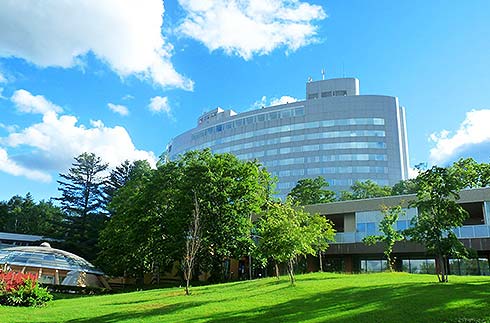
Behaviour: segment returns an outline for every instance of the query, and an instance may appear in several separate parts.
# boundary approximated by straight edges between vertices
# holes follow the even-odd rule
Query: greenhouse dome
[[[27,246],[6,248],[0,250],[0,265],[3,270],[9,270],[36,273],[42,283],[82,286],[104,286],[106,283],[103,277],[104,273],[96,268],[96,267],[84,259],[74,254],[59,249],[51,248],[48,243],[44,243],[40,246]],[[64,280],[69,276],[73,277],[73,273],[84,273],[79,277],[87,277],[90,279],[80,279],[76,280],[68,279],[66,284]],[[87,284],[88,280],[91,283]]]

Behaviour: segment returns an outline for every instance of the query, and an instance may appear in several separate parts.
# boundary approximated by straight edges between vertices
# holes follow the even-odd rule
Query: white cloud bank
[[[176,71],[170,61],[173,49],[172,45],[165,41],[161,33],[164,9],[163,0],[102,0],[73,0],[69,1],[51,0],[38,1],[34,0],[2,0],[0,4],[0,57],[20,57],[41,67],[53,66],[67,68],[80,64],[81,57],[89,52],[108,64],[110,68],[122,77],[132,75],[151,80],[162,87],[174,87],[192,90],[193,82]]]
[[[91,121],[90,127],[78,124],[78,120],[75,116],[67,115],[58,115],[57,110],[58,106],[50,102],[41,96],[35,96],[23,89],[22,96],[25,100],[18,100],[18,90],[11,98],[18,110],[29,113],[42,113],[42,122],[34,124],[26,128],[9,133],[7,137],[0,137],[0,170],[16,176],[24,176],[31,179],[45,181],[51,181],[51,171],[61,172],[66,171],[73,161],[73,157],[77,156],[84,152],[92,152],[101,157],[104,162],[109,163],[110,167],[115,167],[125,160],[147,160],[155,166],[156,158],[153,152],[136,149],[127,131],[122,126],[106,127],[101,120]],[[16,152],[20,149],[24,153],[8,156],[11,151]]]
[[[262,55],[271,53],[276,48],[285,47],[287,52],[294,51],[304,46],[316,41],[317,27],[312,23],[316,20],[325,19],[327,15],[321,6],[313,5],[297,0],[178,0],[187,15],[184,20],[178,28],[178,31],[185,35],[201,42],[212,51],[220,49],[229,55],[234,54],[240,56],[246,60],[251,59],[253,55]]]
[[[129,111],[127,107],[122,105],[112,104],[114,103],[108,103],[108,108],[112,111],[122,116],[126,116],[129,115]]]
[[[490,117],[490,110],[485,109],[481,110],[473,110],[466,113],[466,118],[455,133],[445,130],[430,135],[430,140],[435,143],[435,147],[430,150],[430,160],[432,164],[444,165],[463,157],[470,157],[487,162],[490,155],[490,129],[489,125]]]

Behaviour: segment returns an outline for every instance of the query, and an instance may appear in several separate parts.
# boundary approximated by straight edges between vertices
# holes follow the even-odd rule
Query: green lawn
[[[0,322],[41,322],[45,323],[56,322],[86,323],[91,322],[212,322],[217,323],[234,322],[268,322],[272,323],[285,322],[454,322],[466,323],[475,322],[490,322],[490,277],[465,277],[451,276],[448,284],[438,284],[434,275],[413,275],[402,273],[391,273],[352,275],[316,273],[298,276],[296,287],[290,286],[285,276],[279,281],[273,278],[269,278],[248,282],[239,282],[192,288],[192,296],[184,296],[181,288],[164,289],[100,296],[89,296],[56,300],[43,308],[22,308],[0,307]]]

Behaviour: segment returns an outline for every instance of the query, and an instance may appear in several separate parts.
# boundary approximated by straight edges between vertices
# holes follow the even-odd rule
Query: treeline
[[[418,167],[418,176],[415,178],[403,180],[393,186],[381,186],[371,180],[361,182],[357,181],[351,186],[349,191],[343,191],[337,194],[329,189],[329,185],[324,177],[310,178],[299,180],[297,184],[287,196],[297,204],[304,205],[361,199],[410,194],[417,194],[421,188],[421,174],[427,173],[432,171],[447,172],[449,176],[457,181],[459,189],[486,187],[490,185],[490,163],[479,163],[471,158],[459,159],[458,161],[447,167],[441,167],[435,166],[429,169]]]
[[[188,279],[197,272],[210,272],[210,280],[219,281],[225,277],[224,260],[250,254],[263,265],[269,263],[286,263],[293,282],[292,269],[293,261],[300,255],[321,253],[327,248],[335,233],[330,222],[319,216],[305,213],[298,205],[414,193],[419,193],[421,189],[419,178],[403,181],[392,187],[380,186],[371,181],[356,182],[350,191],[337,195],[328,189],[328,184],[323,177],[300,180],[290,193],[285,204],[274,199],[274,181],[263,167],[255,161],[241,161],[231,154],[212,154],[209,150],[188,152],[175,161],[160,162],[155,170],[145,161],[125,162],[110,171],[100,158],[88,152],[78,156],[66,174],[60,174],[59,187],[61,196],[48,201],[34,202],[29,193],[26,197],[14,196],[8,201],[0,203],[0,231],[40,235],[61,239],[54,245],[75,253],[95,263],[108,273],[116,275],[141,275],[159,268],[170,268],[177,260]],[[480,164],[471,159],[464,159],[443,170],[456,179],[460,188],[489,186],[490,164]],[[422,175],[432,170],[419,170]]]

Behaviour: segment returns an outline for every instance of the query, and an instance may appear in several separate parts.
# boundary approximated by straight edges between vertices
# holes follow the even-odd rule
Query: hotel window
[[[313,93],[308,95],[308,99],[317,99],[318,97],[318,93]]]
[[[325,91],[327,92],[322,92],[321,95],[321,97],[331,97],[332,95],[332,91]]]
[[[335,94],[335,96],[347,96],[347,91],[343,90],[338,90],[334,92]]]

